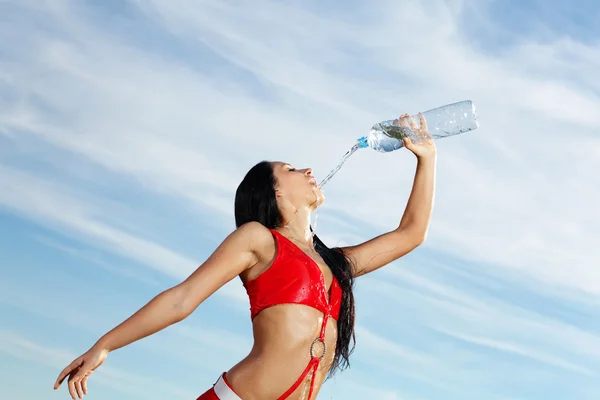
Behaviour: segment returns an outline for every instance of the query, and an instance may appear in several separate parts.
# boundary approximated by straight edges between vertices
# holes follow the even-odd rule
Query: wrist
[[[108,353],[112,351],[113,350],[111,347],[109,342],[106,337],[102,337],[94,344],[93,348],[95,348],[104,351]]]
[[[417,158],[418,162],[425,163],[435,163],[437,157],[436,152],[432,152],[424,155],[417,155]]]

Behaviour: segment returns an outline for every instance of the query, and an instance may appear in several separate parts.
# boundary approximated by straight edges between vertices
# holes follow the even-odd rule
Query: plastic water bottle
[[[423,113],[428,127],[429,132],[433,139],[438,139],[455,135],[475,129],[479,126],[475,107],[472,101],[463,101],[433,109]],[[361,137],[343,157],[338,164],[323,180],[319,185],[323,187],[340,169],[347,160],[359,149],[368,147],[381,152],[390,152],[403,147],[402,138],[407,137],[417,143],[422,139],[408,127],[395,126],[392,119],[375,124],[367,136]],[[419,120],[419,116],[413,116],[417,125]]]
[[[429,133],[433,139],[439,139],[473,130],[479,126],[475,107],[472,101],[468,100],[447,105],[430,110],[423,113],[427,124]],[[404,127],[394,124],[392,119],[375,124],[371,129],[368,135],[358,139],[358,145],[362,148],[368,147],[381,152],[390,152],[401,148],[403,145],[402,139],[406,137],[410,138],[413,142],[419,142],[420,138],[415,132],[408,127]],[[419,115],[412,116],[418,126],[419,122]]]

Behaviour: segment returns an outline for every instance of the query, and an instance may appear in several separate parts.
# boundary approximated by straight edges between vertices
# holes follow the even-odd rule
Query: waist
[[[311,365],[311,357],[306,355],[307,349],[301,354],[291,351],[278,354],[276,350],[259,353],[251,353],[228,371],[226,375],[233,391],[245,400],[279,399],[285,393],[298,384],[293,393],[286,400],[307,400],[305,396],[314,378],[314,393],[318,393],[329,371],[331,363],[324,360],[320,363],[314,375],[311,373],[303,376],[304,371]]]
[[[315,378],[315,387],[317,391],[325,378],[334,359],[337,337],[337,322],[329,317],[323,342],[319,338],[323,317],[322,313],[308,307],[296,305],[281,305],[264,310],[253,321],[254,345],[249,355],[227,372],[227,376],[237,393],[244,394],[249,398],[277,398],[297,381],[313,357],[321,358]],[[268,382],[268,385],[257,384],[257,382]],[[308,377],[305,384],[310,384],[310,377]]]
[[[275,347],[280,351],[302,351],[320,336],[325,318],[321,312],[311,307],[295,304],[282,304],[264,310],[255,317],[252,322],[253,326],[254,342],[253,351],[260,352],[267,352]],[[329,344],[335,344],[337,337],[337,321],[329,316],[326,323],[324,341]]]

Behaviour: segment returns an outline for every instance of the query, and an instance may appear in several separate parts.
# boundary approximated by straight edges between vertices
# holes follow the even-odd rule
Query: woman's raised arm
[[[394,230],[376,237],[359,245],[342,248],[343,252],[353,261],[354,275],[359,276],[372,272],[412,251],[425,240],[432,212],[435,184],[436,156],[436,149],[435,144],[428,131],[425,119],[421,113],[420,127],[407,114],[394,122],[402,126],[409,126],[420,138],[419,143],[414,143],[409,139],[404,140],[405,147],[417,156],[417,165],[412,190],[403,215],[398,227]]]

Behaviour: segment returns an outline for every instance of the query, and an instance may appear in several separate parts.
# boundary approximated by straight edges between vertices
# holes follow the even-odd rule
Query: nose
[[[308,175],[312,175],[312,168],[306,168],[304,171],[305,174]]]

